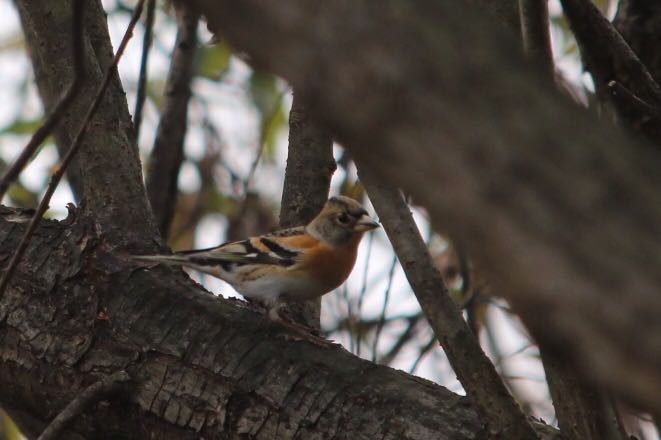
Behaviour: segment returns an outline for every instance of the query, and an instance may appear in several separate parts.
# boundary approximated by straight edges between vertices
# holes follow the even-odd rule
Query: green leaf
[[[221,42],[212,46],[203,46],[199,48],[197,56],[197,76],[203,77],[215,81],[219,81],[227,70],[230,62],[231,54],[229,47],[226,43]]]

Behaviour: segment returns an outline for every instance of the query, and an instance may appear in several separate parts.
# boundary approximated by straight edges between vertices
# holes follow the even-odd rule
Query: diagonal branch
[[[438,340],[446,353],[452,367],[478,412],[486,423],[492,438],[533,439],[535,435],[525,416],[508,391],[491,363],[481,348],[477,339],[462,317],[461,313],[451,298],[440,273],[434,263],[412,217],[410,210],[399,191],[382,183],[374,176],[359,166],[359,175],[376,210],[419,303]]]
[[[139,139],[139,135],[142,122],[142,115],[147,93],[147,75],[149,55],[152,46],[154,21],[155,17],[156,4],[156,0],[147,0],[147,8],[141,58],[140,65],[137,88],[135,109],[133,121],[136,143]]]
[[[176,9],[178,28],[177,36],[172,55],[172,60],[166,83],[163,107],[149,164],[146,186],[151,206],[162,236],[167,239],[176,203],[178,177],[183,157],[184,144],[187,128],[188,103],[191,97],[191,84],[193,77],[194,61],[198,43],[197,39],[198,15],[185,6],[177,4]]]
[[[79,92],[85,75],[84,64],[83,35],[83,25],[85,0],[75,0],[72,4],[73,11],[72,16],[72,51],[73,77],[69,86],[53,108],[48,117],[34,134],[19,156],[7,170],[0,180],[0,203],[8,188],[18,177],[42,142],[49,136],[60,121],[68,108]]]

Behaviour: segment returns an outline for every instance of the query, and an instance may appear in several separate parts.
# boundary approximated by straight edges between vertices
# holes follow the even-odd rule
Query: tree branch
[[[0,301],[16,268],[28,246],[32,236],[48,207],[53,194],[71,161],[78,151],[82,143],[83,138],[87,132],[88,127],[99,107],[109,85],[113,74],[131,36],[133,29],[139,18],[144,0],[141,0],[138,4],[124,36],[118,48],[112,65],[108,70],[104,79],[99,87],[68,152],[62,160],[59,167],[52,176],[45,192],[24,234],[0,280]]]
[[[18,177],[41,144],[53,131],[79,92],[85,76],[83,42],[83,23],[85,2],[81,0],[75,0],[72,4],[72,15],[71,44],[72,52],[71,57],[73,68],[73,76],[69,85],[57,102],[44,122],[34,134],[19,156],[6,171],[0,180],[0,203],[8,188]]]
[[[197,48],[197,31],[199,16],[184,5],[177,4],[176,9],[178,28],[177,37],[172,55],[172,60],[166,83],[163,107],[149,164],[146,186],[152,208],[162,236],[167,239],[176,204],[178,176],[183,157],[184,144],[187,128],[188,103],[191,97],[191,84],[193,77],[194,61]]]
[[[505,387],[493,366],[482,350],[477,339],[463,319],[459,310],[451,298],[440,273],[436,267],[416,226],[409,208],[400,192],[379,182],[377,178],[363,169],[359,162],[359,175],[376,210],[425,316],[447,356],[453,369],[488,429],[490,438],[506,438],[519,439],[536,438],[525,416]]]
[[[661,120],[657,117],[661,104],[661,89],[645,66],[618,32],[590,0],[561,0],[563,9],[580,48],[585,67],[592,74],[598,94],[604,99],[610,99],[618,114],[627,124],[639,130],[657,145],[661,145]],[[612,81],[616,81],[640,99],[658,110],[654,113],[642,112],[639,106],[630,106],[625,100],[611,99],[608,84]]]
[[[527,56],[540,63],[549,78],[554,78],[554,68],[550,34],[549,29],[548,0],[519,0],[521,31],[524,50]]]
[[[327,200],[332,176],[336,168],[336,164],[333,155],[333,143],[329,134],[311,119],[300,97],[295,92],[289,118],[289,144],[286,170],[281,202],[280,221],[280,226],[284,228],[306,224],[315,217]],[[308,301],[301,305],[289,303],[288,307],[293,308],[294,316],[301,315],[304,322],[312,327],[319,328],[321,298],[314,300]],[[302,307],[302,311],[297,311],[298,307]]]
[[[6,321],[0,328],[0,397],[10,414],[30,414],[33,423],[20,426],[28,435],[76,397],[90,383],[98,379],[98,372],[126,371],[132,377],[130,390],[121,401],[113,400],[97,407],[92,415],[81,414],[70,426],[70,432],[90,439],[99,437],[179,439],[250,437],[287,439],[300,438],[350,438],[360,440],[390,437],[405,440],[427,440],[431,438],[481,439],[482,425],[466,399],[432,383],[386,367],[380,367],[352,355],[340,348],[321,348],[311,343],[289,341],[287,329],[271,322],[241,301],[227,300],[210,295],[178,271],[162,267],[151,269],[137,268],[85,234],[93,228],[86,217],[73,214],[65,222],[43,221],[30,248],[28,263],[21,266],[14,283],[0,304],[0,317]],[[24,229],[19,212],[0,207],[0,261],[13,251]],[[556,430],[543,434],[544,440],[556,437]]]
[[[284,0],[275,5],[263,0],[197,0],[193,2],[206,16],[211,30],[222,31],[234,47],[249,54],[253,63],[286,77],[302,97],[315,98],[314,117],[351,151],[354,157],[388,183],[401,187],[428,209],[435,225],[463,244],[493,282],[494,288],[506,295],[540,343],[544,342],[585,378],[650,411],[661,408],[661,368],[661,299],[658,294],[661,239],[661,196],[652,189],[660,187],[660,154],[574,105],[556,91],[517,55],[516,42],[506,33],[497,31],[485,16],[467,5],[458,11],[453,1],[412,0],[403,7],[396,0],[337,0],[322,7],[304,0]],[[336,29],[331,35],[318,29]]]
[[[154,251],[155,246],[152,240],[156,234],[144,187],[138,154],[133,137],[132,124],[127,108],[126,97],[121,85],[117,71],[113,66],[113,50],[108,33],[106,17],[100,1],[87,2],[85,25],[85,37],[83,42],[86,75],[82,90],[69,108],[64,121],[66,129],[71,139],[77,133],[108,70],[113,70],[107,92],[88,128],[87,134],[77,157],[80,165],[84,189],[83,210],[96,219],[96,230],[102,236],[120,246],[140,244],[147,251]],[[61,51],[61,39],[68,37],[71,18],[67,0],[17,0],[16,3],[26,35],[32,49],[30,55],[41,68],[43,78],[41,92],[45,96],[54,96],[72,76],[71,57]],[[61,38],[52,37],[58,34]]]
[[[540,351],[548,384],[559,425],[564,437],[570,440],[627,440],[628,436],[621,426],[614,406],[611,400],[598,391],[591,388],[583,381],[577,379],[574,373],[562,367],[562,362],[546,355],[541,346]]]
[[[564,436],[571,440],[603,439],[607,440],[626,440],[626,434],[620,425],[617,417],[609,417],[616,413],[611,401],[605,398],[597,391],[592,389],[571,370],[563,368],[557,360],[547,354],[547,348],[542,344],[539,349],[557,419]],[[545,72],[551,81],[555,78],[554,67],[550,41],[547,4],[546,0],[519,0],[521,10],[522,34],[526,55],[530,58],[536,58],[543,63]]]
[[[136,143],[139,141],[139,134],[142,121],[142,114],[147,92],[147,75],[149,54],[152,44],[152,40],[153,28],[155,16],[156,0],[147,0],[147,9],[144,30],[141,61],[137,87],[135,108],[133,121]]]

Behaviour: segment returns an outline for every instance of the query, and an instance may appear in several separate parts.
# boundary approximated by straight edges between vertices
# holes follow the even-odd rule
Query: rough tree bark
[[[38,434],[49,420],[99,378],[123,370],[131,377],[127,393],[115,400],[100,403],[76,419],[66,438],[200,438],[327,438],[468,439],[482,436],[482,426],[466,399],[428,382],[361,360],[338,348],[324,349],[301,342],[287,341],[287,333],[238,301],[222,300],[202,291],[178,270],[136,268],[118,249],[148,248],[155,234],[150,215],[140,216],[148,208],[140,178],[124,181],[126,186],[137,185],[119,199],[118,194],[125,186],[106,188],[116,178],[126,178],[139,167],[136,155],[123,148],[128,126],[114,117],[126,111],[126,101],[110,99],[108,111],[95,124],[105,129],[104,116],[119,124],[115,137],[94,140],[80,159],[86,191],[86,209],[72,212],[66,222],[42,221],[24,259],[0,303],[0,400],[29,436]],[[0,209],[0,261],[7,261],[23,233],[27,212]],[[22,6],[29,23],[41,17],[39,35],[68,28],[58,20],[66,15],[64,3],[28,4]],[[117,225],[111,224],[114,217],[137,205],[143,205]],[[52,59],[54,69],[50,74],[67,76],[62,63]],[[107,44],[103,34],[92,37],[94,48]],[[108,54],[89,52],[91,63]],[[40,40],[44,53],[52,42]],[[543,438],[553,438],[557,433],[551,429]],[[101,165],[112,166],[110,170],[96,170]],[[36,28],[26,26],[26,32],[37,32]]]
[[[488,272],[498,290],[508,297],[535,336],[586,378],[653,412],[661,407],[661,320],[661,299],[657,293],[661,281],[658,268],[661,263],[661,195],[652,190],[660,185],[660,153],[573,105],[524,62],[508,33],[492,31],[494,26],[468,4],[458,9],[455,1],[356,1],[342,0],[322,4],[296,0],[271,3],[264,0],[199,0],[194,2],[206,16],[211,29],[222,32],[236,48],[249,54],[253,63],[282,75],[304,96],[315,97],[315,116],[363,163],[387,181],[401,186],[429,209],[435,224],[466,244],[468,250]]]
[[[180,272],[161,267],[151,270],[138,269],[127,260],[112,253],[94,236],[94,226],[73,212],[65,222],[44,221],[11,287],[0,304],[0,402],[32,437],[81,391],[104,375],[122,370],[130,374],[129,392],[120,398],[98,404],[75,421],[67,438],[117,438],[197,439],[203,438],[314,439],[334,437],[340,439],[480,439],[482,426],[468,400],[427,381],[359,359],[340,348],[321,348],[309,343],[287,341],[287,332],[241,302],[220,299],[202,290]],[[9,256],[19,240],[24,225],[16,211],[3,208],[0,212],[0,262]],[[557,434],[551,429],[542,437],[549,440]]]

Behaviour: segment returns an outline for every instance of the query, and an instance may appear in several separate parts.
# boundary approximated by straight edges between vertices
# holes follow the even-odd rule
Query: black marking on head
[[[266,238],[261,238],[260,240],[262,244],[264,244],[269,250],[273,252],[280,257],[284,259],[291,259],[297,256],[299,252],[292,251],[284,248],[275,242]]]

